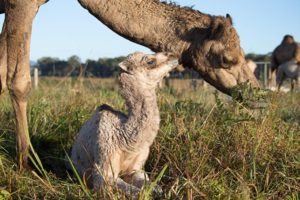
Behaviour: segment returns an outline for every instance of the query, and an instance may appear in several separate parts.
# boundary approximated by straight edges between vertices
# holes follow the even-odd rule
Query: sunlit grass
[[[150,155],[145,168],[149,174],[152,181],[157,180],[164,192],[160,199],[299,199],[300,183],[300,94],[271,94],[267,100],[268,106],[262,110],[251,110],[223,95],[219,94],[215,95],[214,89],[210,88],[206,90],[200,87],[193,91],[190,87],[190,81],[172,81],[173,88],[166,88],[158,90],[158,99],[161,116],[161,129],[151,149]],[[40,81],[39,90],[33,90],[30,96],[28,111],[29,129],[33,146],[38,154],[35,159],[37,163],[33,171],[18,172],[15,160],[15,129],[14,117],[7,94],[0,98],[0,199],[112,199],[126,199],[123,193],[106,189],[97,192],[87,189],[84,182],[80,182],[74,173],[67,172],[65,165],[65,156],[71,146],[75,136],[82,125],[91,115],[96,107],[104,103],[108,104],[119,110],[126,111],[123,99],[119,96],[114,79],[87,79],[80,81],[68,78],[64,79],[45,78]],[[139,199],[149,198],[153,185],[146,186]]]

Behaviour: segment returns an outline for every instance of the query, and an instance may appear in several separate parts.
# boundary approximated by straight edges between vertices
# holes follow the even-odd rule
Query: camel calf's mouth
[[[120,71],[119,75],[125,73],[125,74],[129,74],[129,72],[125,70],[124,70],[121,68],[119,69]]]

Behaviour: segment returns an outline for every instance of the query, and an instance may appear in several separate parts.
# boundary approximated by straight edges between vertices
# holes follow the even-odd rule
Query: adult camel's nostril
[[[178,58],[172,53],[166,53],[165,55],[167,56],[169,61],[174,60],[178,60]]]
[[[178,66],[179,62],[178,64],[178,59],[170,59],[168,62],[168,64],[174,68]]]
[[[174,54],[169,52],[163,52],[162,54],[165,56],[170,57],[168,58],[174,57]]]

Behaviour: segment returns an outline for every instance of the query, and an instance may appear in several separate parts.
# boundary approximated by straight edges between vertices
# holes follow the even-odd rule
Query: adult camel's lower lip
[[[168,63],[170,65],[174,68],[178,66],[179,63],[177,59],[171,59],[173,60],[169,60]]]

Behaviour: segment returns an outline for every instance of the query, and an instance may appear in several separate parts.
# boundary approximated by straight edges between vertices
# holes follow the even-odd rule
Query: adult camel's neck
[[[115,32],[120,35],[134,42],[148,47],[156,52],[161,51],[165,51],[172,52],[179,55],[186,49],[188,48],[190,42],[187,38],[187,32],[193,33],[192,28],[196,26],[199,28],[208,28],[211,23],[211,16],[200,13],[200,12],[185,8],[180,8],[173,5],[167,5],[155,0],[120,0],[116,1],[106,0],[79,0],[80,4],[99,20]],[[194,24],[196,20],[198,24]]]

